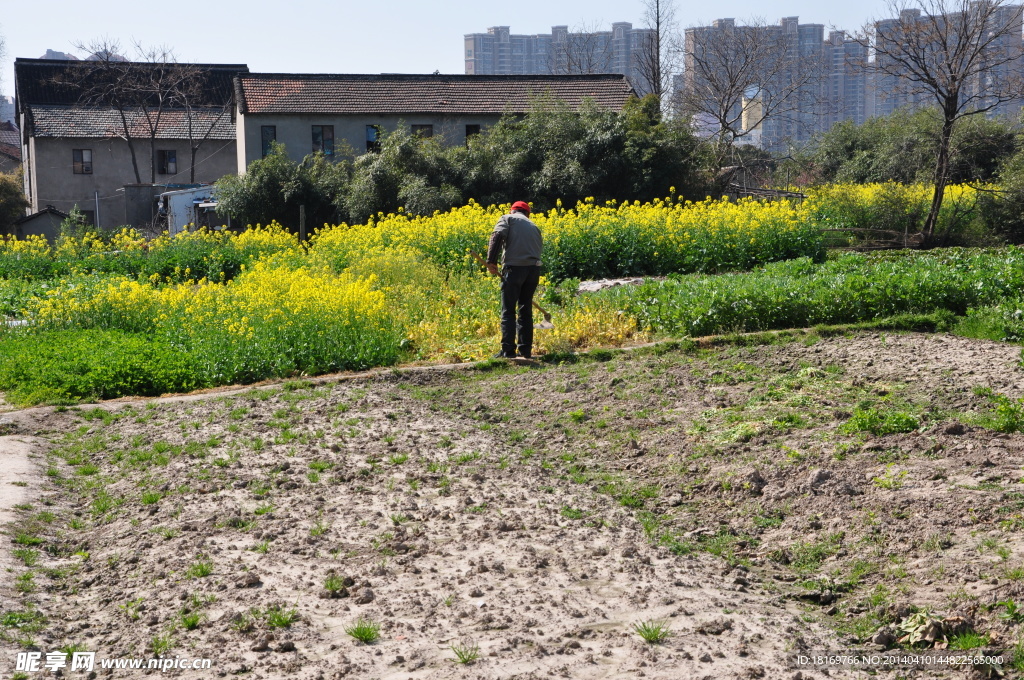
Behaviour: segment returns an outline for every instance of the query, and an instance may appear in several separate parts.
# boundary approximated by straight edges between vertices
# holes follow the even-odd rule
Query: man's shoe
[[[511,355],[507,354],[504,352],[499,352],[491,357],[497,359],[501,358],[510,359],[515,358],[515,355]]]

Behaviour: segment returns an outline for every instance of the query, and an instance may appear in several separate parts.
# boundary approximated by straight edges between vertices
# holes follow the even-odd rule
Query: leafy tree
[[[998,182],[994,190],[984,192],[979,196],[980,212],[986,225],[997,234],[1013,244],[1024,244],[1024,132],[1017,139],[1017,153],[1003,159],[996,177]]]
[[[930,182],[933,178],[935,158],[939,151],[943,121],[936,108],[916,110],[902,109],[888,116],[871,119],[860,126],[848,121],[836,124],[830,131],[821,135],[799,162],[809,173],[808,179],[817,182],[847,182],[860,183],[893,181],[901,183]],[[1014,154],[1018,125],[1002,120],[990,120],[983,117],[972,117],[963,120],[956,128],[949,142],[948,181],[954,183],[993,180],[999,172],[1000,164]]]
[[[310,154],[298,165],[288,158],[283,145],[275,143],[270,153],[264,158],[253,161],[244,175],[228,175],[217,181],[218,213],[224,216],[229,215],[244,224],[265,224],[275,220],[297,231],[300,219],[300,206],[305,206],[307,228],[312,229],[325,223],[336,223],[340,216],[334,201],[347,183],[351,165],[348,161],[331,162],[322,153]]]
[[[399,125],[397,131],[383,135],[380,151],[359,156],[354,163],[351,183],[335,203],[351,222],[362,222],[378,212],[392,212],[403,206],[411,214],[430,215],[436,210],[446,210],[464,202],[462,192],[458,189],[463,179],[460,171],[461,155],[458,149],[445,149],[435,138],[421,138],[407,131],[406,125]]]
[[[456,207],[473,198],[484,205],[520,199],[530,200],[538,210],[554,207],[559,198],[569,206],[590,196],[596,200],[647,200],[668,195],[673,186],[685,198],[703,199],[708,188],[707,153],[684,120],[662,121],[657,96],[651,95],[641,100],[631,100],[620,113],[585,104],[578,112],[553,102],[540,101],[528,116],[504,116],[495,126],[471,138],[466,146],[446,147],[438,139],[417,137],[400,125],[398,131],[382,135],[379,150],[339,164],[311,156],[299,164],[290,161],[279,147],[265,158],[253,162],[244,176],[227,176],[218,182],[220,211],[244,223],[265,223],[275,218],[292,228],[297,223],[298,205],[306,205],[308,224],[336,221],[363,222],[379,212],[393,212],[402,206],[409,214],[426,215]]]
[[[570,205],[589,196],[599,200],[646,200],[666,195],[673,186],[689,198],[703,198],[707,187],[705,150],[683,120],[663,121],[659,114],[659,100],[652,94],[641,100],[630,100],[621,113],[603,111],[594,106],[585,106],[577,113],[560,106],[543,105],[524,118],[507,117],[469,147],[466,193],[483,203],[507,202],[514,196],[525,196],[541,208],[551,208],[559,198]]]
[[[13,173],[0,173],[0,234],[13,233],[14,227],[14,222],[25,215],[25,209],[30,205],[24,196],[22,176],[22,172],[20,169]]]
[[[934,186],[932,203],[921,232],[925,239],[931,238],[937,225],[946,187],[951,180],[953,138],[958,127],[971,117],[984,115],[1019,99],[1024,93],[1019,49],[1007,49],[1006,42],[1015,40],[1020,43],[1022,7],[1002,0],[886,0],[886,7],[893,18],[868,24],[855,40],[874,51],[871,67],[883,87],[891,86],[913,97],[935,102],[942,116],[932,181]]]

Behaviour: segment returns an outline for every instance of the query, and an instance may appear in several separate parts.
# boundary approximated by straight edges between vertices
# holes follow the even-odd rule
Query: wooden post
[[[306,241],[306,216],[305,205],[299,205],[299,235],[300,241]]]

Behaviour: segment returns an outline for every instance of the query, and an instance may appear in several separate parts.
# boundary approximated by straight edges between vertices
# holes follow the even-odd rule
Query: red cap
[[[531,212],[530,205],[523,201],[517,201],[511,204],[511,210],[520,210],[528,214]]]

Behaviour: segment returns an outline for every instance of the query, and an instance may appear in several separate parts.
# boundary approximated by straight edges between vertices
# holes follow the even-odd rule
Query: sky
[[[102,39],[115,39],[125,46],[124,55],[131,56],[133,42],[147,47],[166,46],[173,49],[179,61],[199,63],[244,63],[254,72],[341,73],[464,73],[463,35],[484,32],[491,26],[509,25],[514,33],[548,33],[553,25],[608,27],[617,20],[643,26],[643,6],[639,0],[524,0],[497,2],[458,0],[430,3],[401,0],[350,1],[289,0],[285,2],[242,0],[208,0],[204,3],[148,4],[132,0],[41,0],[39,4],[9,0],[0,16],[0,33],[7,46],[0,73],[0,94],[14,95],[13,62],[16,57],[39,58],[49,49],[87,56],[73,46]],[[886,0],[834,4],[807,0],[724,0],[712,3],[675,0],[678,26],[704,25],[717,18],[762,18],[772,22],[783,16],[799,16],[802,23],[820,23],[829,28],[856,30],[869,19],[885,17]]]

